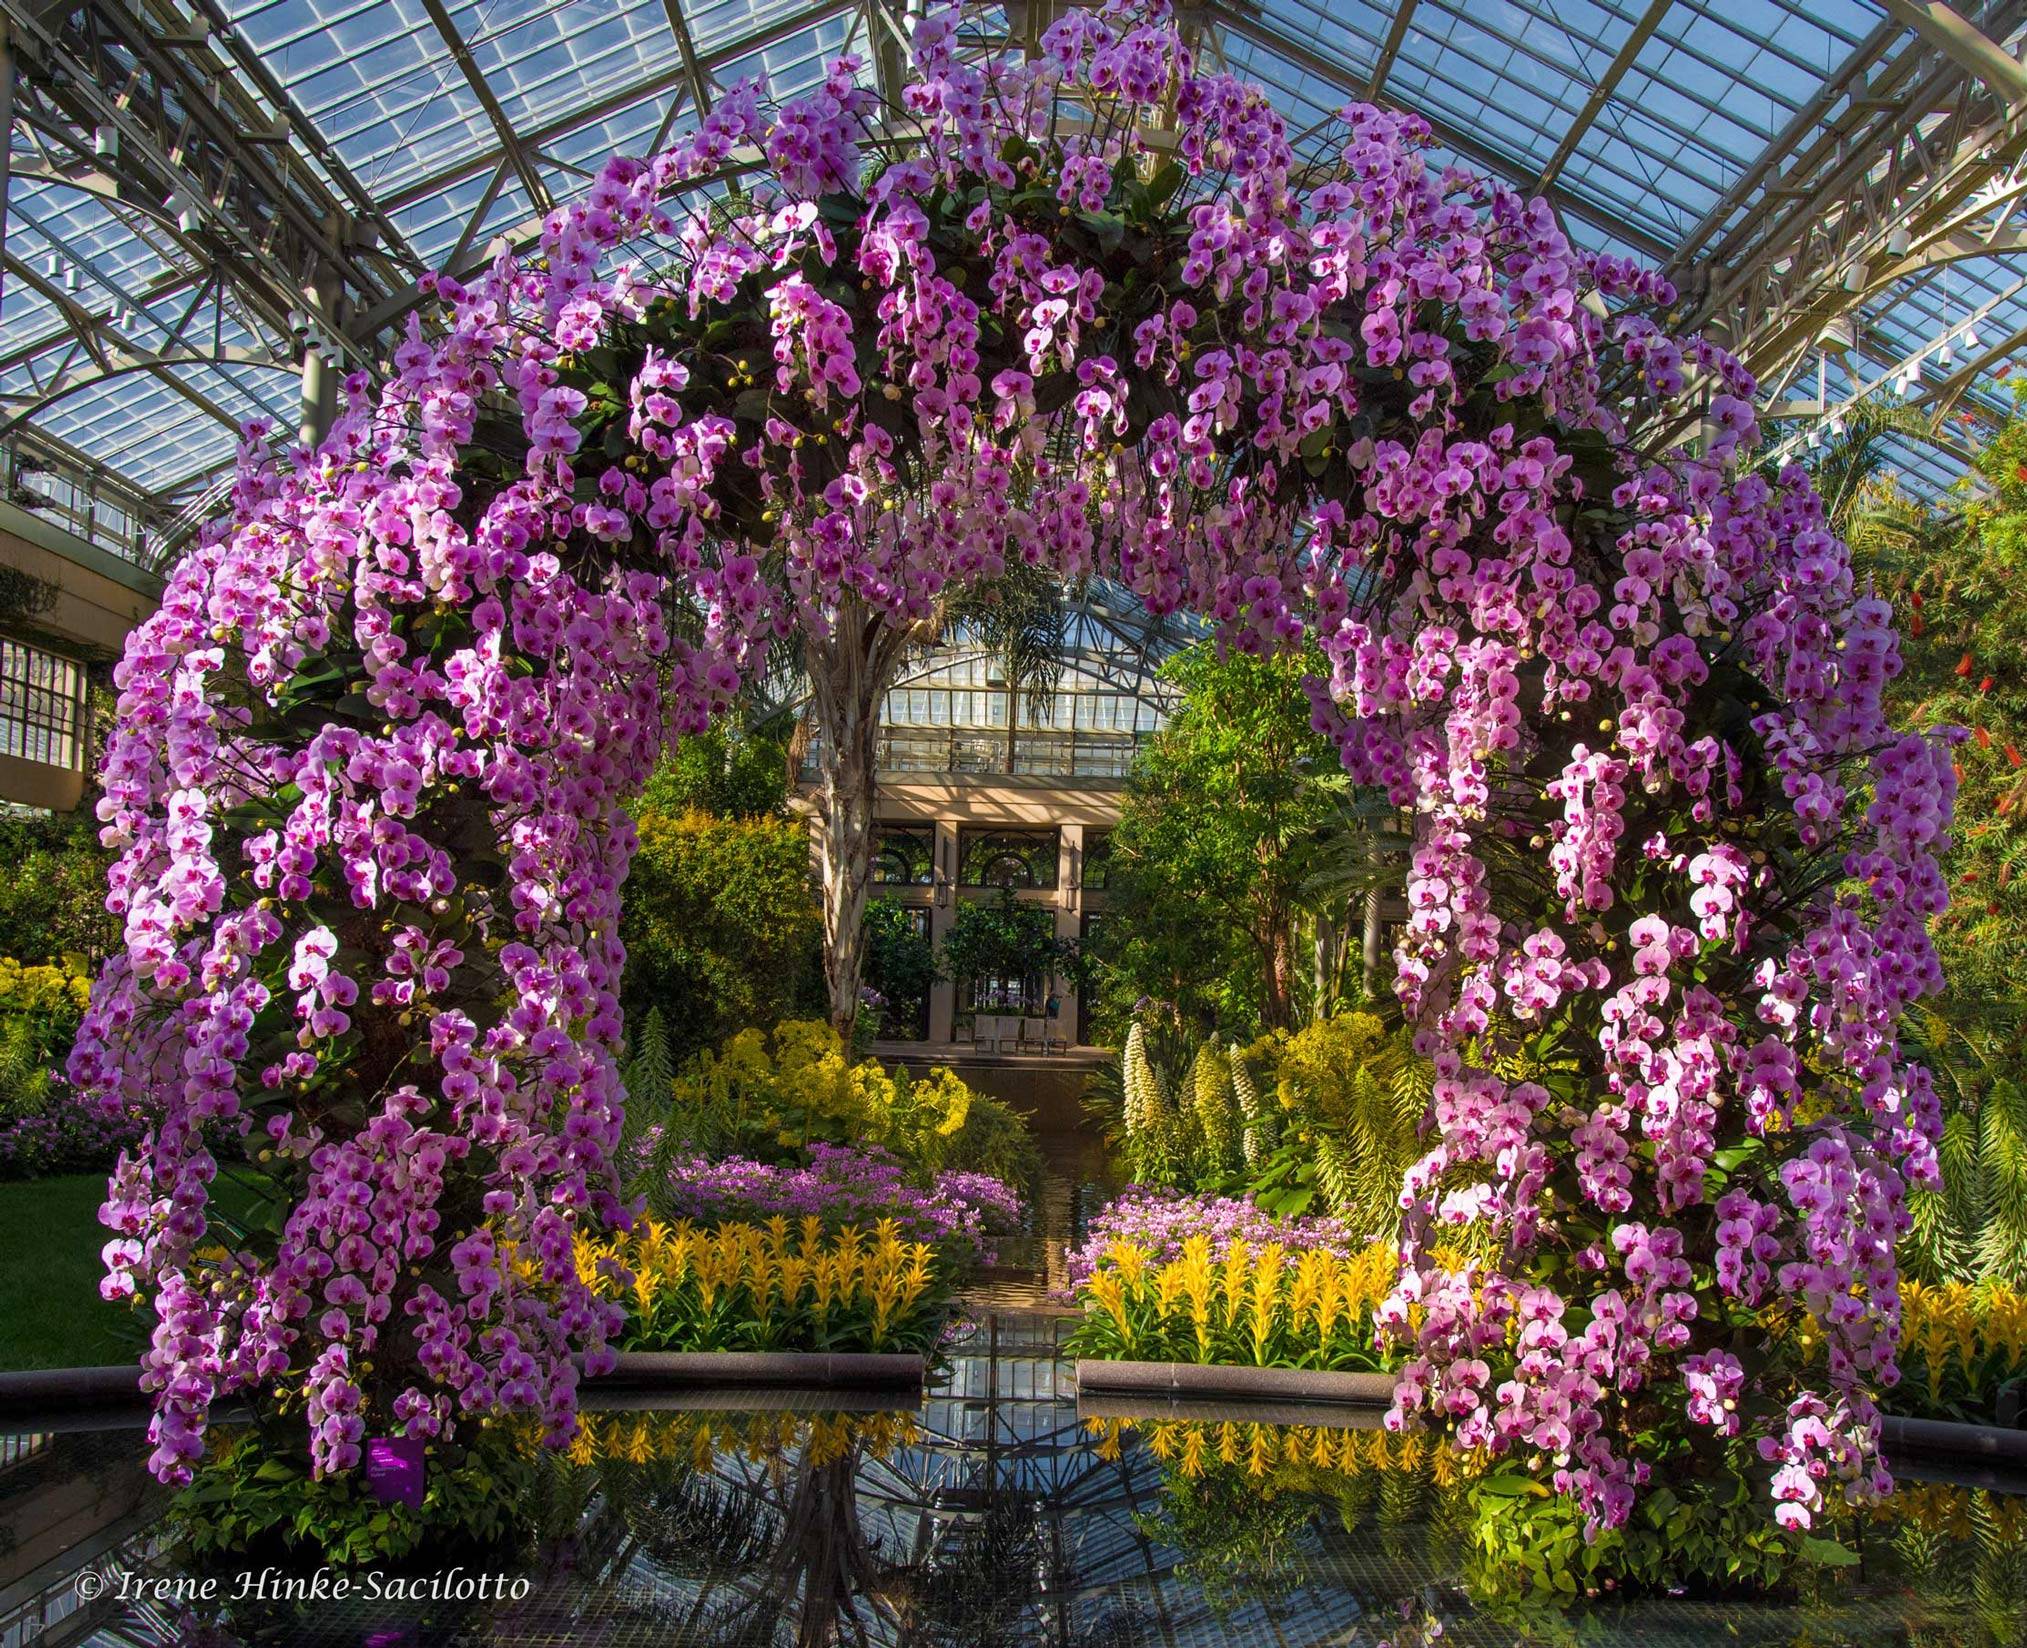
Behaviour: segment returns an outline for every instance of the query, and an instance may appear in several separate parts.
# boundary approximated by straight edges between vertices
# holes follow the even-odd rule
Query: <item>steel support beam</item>
[[[693,105],[702,114],[709,114],[712,105],[709,79],[697,52],[680,0],[663,0],[665,12],[681,58]]]
[[[16,66],[10,25],[6,17],[0,14],[0,254],[4,254],[7,239],[8,217],[8,197],[11,191]]]
[[[1964,70],[1982,80],[1995,95],[2016,105],[2027,101],[2027,69],[1943,0],[1878,0],[1889,17],[1905,25],[1959,64]]]
[[[1220,27],[1277,55],[1294,67],[1355,97],[1365,96],[1366,83],[1349,65],[1333,61],[1309,46],[1288,37],[1263,20],[1234,11],[1224,0],[1210,0],[1204,11]],[[1382,96],[1376,100],[1420,115],[1443,144],[1523,188],[1526,179],[1519,174],[1514,159],[1490,148],[1472,134],[1431,117],[1427,112]],[[1627,222],[1603,208],[1573,196],[1558,194],[1551,201],[1559,210],[1593,224],[1653,258],[1665,258],[1670,250],[1648,231]]]
[[[122,148],[113,168],[122,206],[174,219],[171,197],[180,199],[199,222],[190,230],[177,226],[172,237],[188,259],[221,268],[247,305],[252,327],[282,337],[301,277],[290,266],[328,261],[352,278],[364,278],[347,254],[331,242],[324,224],[307,221],[307,183],[288,188],[275,178],[269,159],[235,133],[207,90],[122,71],[117,54],[98,64],[91,55],[114,53],[97,29],[110,18],[137,35],[130,55],[155,76],[159,54],[154,37],[113,6],[46,18],[24,0],[0,0],[0,7],[14,24],[17,48],[36,63],[35,75],[23,75],[49,110],[49,124],[77,154],[82,171],[102,169],[91,157],[93,130],[116,131]],[[174,93],[180,112],[172,129],[164,96]],[[107,75],[124,84],[117,97],[101,86]],[[70,23],[95,31],[84,35],[60,32]]]
[[[63,310],[76,312],[81,343],[95,331],[98,335],[87,347],[95,363],[92,370],[66,375],[63,381],[35,397],[28,405],[0,416],[0,435],[4,435],[54,402],[89,385],[136,371],[147,371],[185,400],[235,433],[239,431],[241,419],[177,376],[171,367],[186,364],[220,364],[213,356],[161,356],[139,348],[109,327],[92,325],[92,317],[78,310],[66,295],[12,255],[0,253],[0,263],[9,279],[20,281]],[[274,368],[272,360],[252,358],[233,363]]]
[[[1584,137],[1609,102],[1619,84],[1672,7],[1673,0],[1652,0],[1601,76],[1534,183],[1534,193],[1545,193],[1552,187]]]
[[[1721,231],[1683,323],[1691,328],[1713,318],[1738,315],[1736,350],[1758,376],[1776,377],[1814,346],[1820,334],[1889,283],[1929,262],[1990,253],[1954,245],[1959,239],[1992,246],[1990,182],[2027,164],[2027,119],[1964,72],[1957,60],[1895,28],[1903,49],[1891,59],[1870,58],[1876,72],[1843,82],[1844,111],[1804,145],[1776,180],[1758,185],[1757,209]],[[2024,0],[1995,0],[1985,16],[2009,32],[2027,13]],[[1910,236],[1915,259],[1888,257],[1887,240],[1900,232]],[[2010,185],[1996,199],[2011,201]],[[1869,37],[1860,58],[1875,46]]]
[[[519,133],[522,144],[534,150],[615,112],[677,87],[685,80],[681,64],[620,87],[573,110],[567,116]],[[856,9],[863,0],[812,0],[811,4],[784,15],[749,34],[699,56],[702,69],[708,76],[816,25]],[[399,211],[439,194],[445,189],[510,158],[502,148],[463,157],[454,164],[392,192],[385,198],[388,210]]]
[[[375,225],[389,248],[413,269],[419,271],[422,263],[391,217],[364,186],[238,30],[216,0],[193,0],[240,74],[245,75],[265,101],[280,112],[303,150],[317,154],[324,170],[339,186],[354,217],[361,223]]]
[[[119,0],[95,0],[89,16],[114,23],[116,44],[131,54],[153,81],[158,96],[171,92],[184,118],[184,131],[165,149],[170,160],[186,143],[194,149],[198,132],[218,149],[223,177],[243,176],[251,182],[271,213],[286,222],[302,246],[364,293],[374,291],[383,284],[358,256],[359,248],[337,227],[346,217],[341,204],[312,182],[306,168],[290,168],[287,157],[252,136],[259,114],[204,51],[166,41]],[[118,65],[118,56],[105,53],[99,72],[109,75]],[[198,198],[209,201],[213,191],[198,177]]]
[[[326,337],[335,332],[343,293],[334,273],[324,271],[305,288],[304,300],[314,331],[303,347],[300,371],[300,409],[298,421],[298,439],[304,446],[315,447],[321,442],[335,421],[338,381],[323,356],[319,333]]]
[[[1901,31],[1889,23],[1882,23],[1858,46],[1833,75],[1829,76],[1682,240],[1670,260],[1672,269],[1685,270],[1696,260],[1713,237],[1723,232],[1733,216],[1751,202],[1767,179],[1824,125],[1827,116],[1897,39]]]
[[[1418,0],[1398,0],[1396,11],[1380,52],[1366,82],[1363,95],[1366,101],[1378,100],[1407,37]]]
[[[536,210],[546,213],[553,205],[546,185],[450,15],[442,0],[422,0],[423,8],[470,89],[480,103]]]

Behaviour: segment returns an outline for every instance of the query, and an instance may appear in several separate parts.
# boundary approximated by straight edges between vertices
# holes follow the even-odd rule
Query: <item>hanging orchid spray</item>
[[[1716,344],[1668,335],[1669,284],[1624,259],[1574,250],[1546,205],[1431,157],[1419,119],[1360,105],[1297,144],[1261,90],[1197,62],[1159,4],[1069,10],[1019,59],[940,10],[919,21],[898,108],[881,108],[849,59],[786,104],[744,84],[665,154],[611,163],[526,255],[437,281],[378,385],[353,377],[337,427],[315,451],[275,452],[253,435],[230,504],[127,649],[101,807],[127,943],[99,980],[70,1072],[81,1090],[154,1119],[113,1179],[108,1290],[148,1297],[157,1471],[187,1475],[216,1396],[279,1386],[305,1405],[321,1470],[352,1467],[368,1422],[439,1434],[469,1415],[519,1409],[570,1435],[578,1352],[598,1366],[617,1315],[572,1263],[576,1237],[625,1220],[610,1160],[621,1124],[618,906],[633,839],[623,806],[669,732],[703,727],[793,625],[820,636],[849,609],[912,622],[1014,562],[1114,580],[1152,610],[1204,613],[1228,647],[1321,649],[1311,703],[1349,771],[1415,819],[1396,989],[1436,1073],[1427,1155],[1407,1174],[1401,1282],[1376,1315],[1405,1361],[1393,1420],[1531,1458],[1602,1523],[1624,1518],[1646,1470],[1631,1439],[1656,1422],[1759,1439],[1786,1522],[1884,1486],[1871,1393],[1893,1377],[1905,1187],[1934,1181],[1937,1105],[1895,1022],[1940,980],[1928,937],[1953,786],[1945,749],[1887,726],[1879,693],[1899,665],[1886,603],[1860,587],[1804,476],[1750,471],[1752,378]],[[219,1140],[270,1170],[288,1195],[279,1231],[208,1259]],[[1818,1390],[1738,1342],[1737,1327],[1778,1291],[1803,1301],[1828,1339]]]

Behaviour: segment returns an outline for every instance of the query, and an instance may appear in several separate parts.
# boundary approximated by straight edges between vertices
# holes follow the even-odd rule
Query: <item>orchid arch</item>
[[[1065,13],[1030,59],[967,52],[954,12],[922,19],[898,108],[880,107],[849,60],[788,104],[742,85],[667,154],[609,163],[583,202],[552,214],[535,257],[504,255],[468,284],[442,277],[378,387],[356,376],[328,440],[288,453],[250,437],[231,504],[128,647],[102,805],[127,945],[100,978],[71,1073],[105,1104],[147,1104],[155,1129],[113,1178],[107,1292],[148,1297],[156,1471],[187,1479],[216,1396],[266,1386],[303,1408],[320,1471],[350,1468],[372,1427],[438,1436],[476,1415],[524,1411],[569,1434],[577,1365],[599,1366],[616,1323],[573,1269],[571,1231],[626,1219],[610,1159],[621,1121],[618,907],[633,839],[624,806],[670,732],[705,726],[791,630],[833,651],[842,681],[877,677],[881,648],[1012,563],[1117,580],[1153,609],[1202,612],[1236,648],[1321,647],[1313,710],[1352,775],[1414,813],[1416,839],[1395,988],[1438,1072],[1425,1156],[1405,1182],[1401,1280],[1382,1325],[1405,1359],[1393,1424],[1444,1426],[1465,1444],[1533,1460],[1600,1525],[1623,1520],[1648,1468],[1631,1438],[1671,1425],[1712,1458],[1757,1441],[1782,1523],[1884,1488],[1871,1393],[1892,1379],[1904,1186],[1935,1178],[1936,1101],[1895,1037],[1898,1014],[1941,982],[1927,935],[1952,791],[1947,751],[1882,719],[1896,640],[1799,472],[1752,473],[1751,379],[1716,345],[1667,334],[1667,283],[1624,260],[1573,251],[1547,206],[1429,157],[1418,119],[1357,105],[1299,154],[1261,90],[1200,67],[1154,0]],[[219,1240],[207,1208],[219,1156],[246,1154],[285,1192],[274,1232]],[[1775,1364],[1754,1321],[1779,1296],[1814,1314],[1829,1350],[1815,1370]],[[870,786],[870,728],[840,719],[827,730],[833,811]]]

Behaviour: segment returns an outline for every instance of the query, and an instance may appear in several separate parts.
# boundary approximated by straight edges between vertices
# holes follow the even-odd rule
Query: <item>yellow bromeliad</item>
[[[575,1254],[579,1276],[601,1296],[621,1305],[629,1319],[621,1341],[630,1348],[690,1350],[804,1349],[927,1350],[940,1330],[947,1297],[929,1245],[906,1242],[888,1221],[870,1231],[852,1227],[827,1235],[820,1220],[808,1218],[795,1225],[777,1217],[763,1225],[735,1223],[708,1228],[649,1220],[630,1233],[602,1240],[580,1233]]]
[[[856,1448],[877,1459],[914,1443],[918,1434],[917,1417],[908,1411],[845,1415],[689,1411],[642,1413],[585,1413],[563,1457],[576,1467],[620,1463],[636,1467],[671,1465],[683,1470],[708,1471],[720,1457],[736,1457],[771,1465],[798,1456],[808,1465],[820,1466]]]
[[[1976,1417],[2009,1381],[2027,1376],[2027,1292],[1990,1281],[1977,1283],[1902,1284],[1899,1385],[1876,1393],[1889,1411],[1918,1414],[1927,1411],[1948,1418]],[[1808,1311],[1784,1303],[1761,1313],[1760,1322],[1772,1339],[1798,1352],[1804,1363],[1821,1363],[1827,1340],[1821,1324]]]
[[[1947,1392],[1960,1387],[1972,1395],[2027,1371],[2027,1293],[1995,1283],[1926,1285],[1910,1282],[1902,1290],[1903,1370],[1908,1381],[1923,1381],[1931,1401],[1941,1401]]]
[[[1086,1318],[1072,1342],[1079,1353],[1219,1363],[1353,1369],[1378,1365],[1372,1337],[1372,1312],[1394,1285],[1396,1260],[1393,1248],[1384,1242],[1347,1256],[1319,1249],[1292,1254],[1280,1245],[1253,1246],[1236,1240],[1218,1260],[1207,1237],[1190,1237],[1176,1259],[1163,1261],[1146,1249],[1128,1241],[1113,1243],[1079,1291]]]
[[[1084,1423],[1101,1459],[1119,1459],[1126,1434],[1140,1429],[1149,1453],[1191,1479],[1202,1475],[1217,1462],[1259,1477],[1286,1466],[1347,1478],[1376,1474],[1427,1475],[1439,1488],[1483,1473],[1491,1461],[1481,1451],[1459,1451],[1448,1443],[1415,1436],[1395,1437],[1382,1430],[1253,1422],[1091,1418]]]

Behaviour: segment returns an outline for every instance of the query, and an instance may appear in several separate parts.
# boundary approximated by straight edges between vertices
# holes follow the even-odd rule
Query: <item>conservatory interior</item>
[[[604,1643],[1148,1648],[1696,1643],[2027,1646],[2027,378],[2027,0],[0,0],[0,1648]]]

